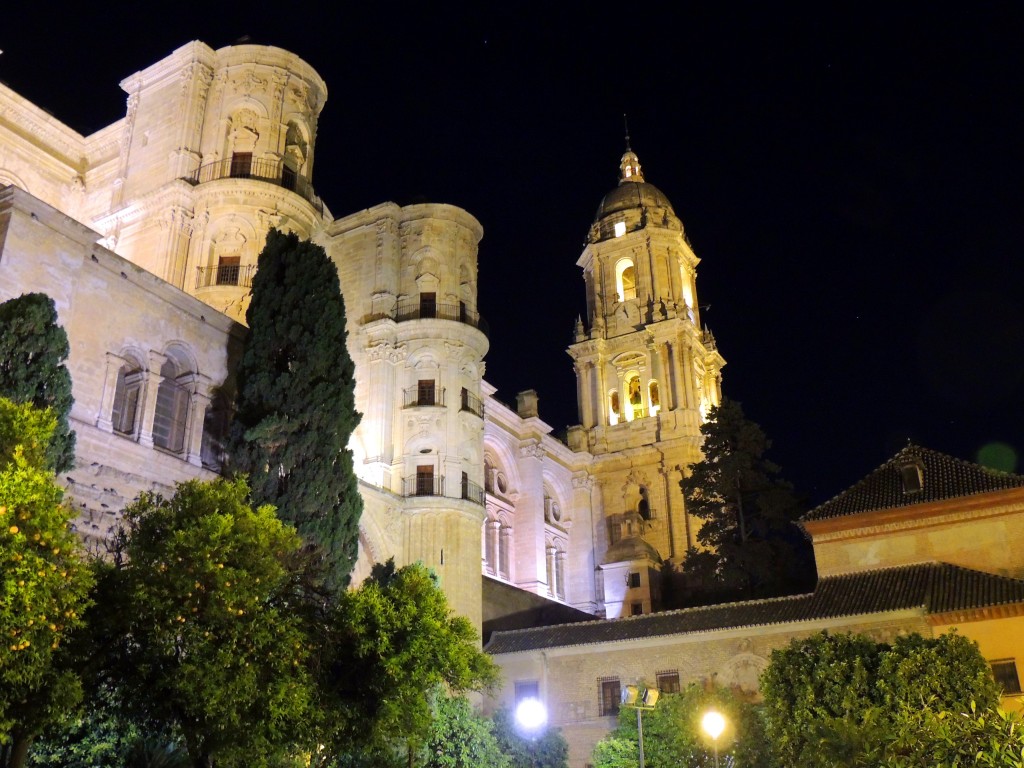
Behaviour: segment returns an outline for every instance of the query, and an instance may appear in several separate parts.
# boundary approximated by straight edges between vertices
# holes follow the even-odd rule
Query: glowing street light
[[[517,722],[524,731],[530,732],[534,732],[543,727],[547,720],[547,711],[545,705],[538,698],[530,697],[520,701],[516,708],[515,714],[515,718]]]
[[[719,768],[718,739],[724,730],[726,724],[724,716],[719,712],[714,710],[710,710],[704,714],[702,721],[702,728],[708,736],[712,739],[714,747],[715,763],[715,768]]]

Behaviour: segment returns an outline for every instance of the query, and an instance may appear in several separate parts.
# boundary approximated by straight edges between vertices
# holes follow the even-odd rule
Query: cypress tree
[[[358,523],[362,508],[348,440],[359,420],[354,397],[354,365],[346,349],[346,316],[336,268],[321,247],[272,228],[260,256],[247,315],[249,332],[237,374],[236,408],[229,439],[229,453],[233,471],[248,474],[254,503],[275,505],[279,517],[295,526],[305,541],[322,559],[326,584],[334,590],[345,587],[357,554]]]
[[[64,363],[69,353],[69,343],[65,331],[59,324],[54,301],[43,293],[27,293],[0,304],[0,395],[18,403],[29,403],[39,408],[51,408],[58,422],[46,454],[47,466],[57,474],[66,472],[74,466],[75,435],[68,422],[73,401],[71,376]]]
[[[702,548],[689,550],[681,568],[692,590],[687,602],[708,602],[776,596],[813,588],[814,578],[813,555],[808,542],[795,523],[803,511],[803,505],[789,484],[777,476],[780,468],[763,456],[771,444],[759,425],[747,419],[739,403],[727,399],[711,411],[707,422],[701,426],[704,459],[689,466],[690,473],[681,481],[688,513],[702,522],[696,537]]]

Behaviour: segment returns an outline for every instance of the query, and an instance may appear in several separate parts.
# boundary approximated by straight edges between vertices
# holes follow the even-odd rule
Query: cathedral
[[[716,681],[757,695],[757,677],[772,649],[818,629],[863,631],[881,639],[909,630],[935,634],[953,627],[978,640],[1010,696],[1021,693],[1015,663],[1024,627],[1024,477],[1004,476],[914,446],[803,520],[818,557],[819,585],[812,595],[661,613],[660,574],[696,543],[696,523],[687,515],[679,480],[701,454],[700,425],[721,397],[722,356],[700,317],[696,273],[699,260],[669,199],[649,181],[627,141],[615,186],[601,199],[578,260],[587,310],[566,342],[576,376],[579,421],[560,441],[539,415],[536,391],[520,392],[506,405],[484,378],[489,330],[477,307],[478,256],[484,228],[469,212],[447,204],[380,205],[336,216],[314,191],[318,119],[329,94],[321,77],[297,55],[274,47],[241,44],[216,50],[194,41],[120,82],[128,98],[124,117],[85,137],[0,83],[0,301],[37,291],[51,296],[69,338],[77,464],[60,479],[77,513],[76,528],[89,547],[100,552],[125,506],[141,491],[171,492],[178,481],[216,478],[252,278],[268,229],[276,227],[320,243],[337,267],[348,316],[348,350],[355,363],[356,401],[363,418],[350,443],[364,506],[355,581],[390,557],[400,565],[420,561],[435,570],[454,610],[492,632],[486,647],[505,672],[505,685],[486,706],[510,705],[523,695],[540,696],[571,745],[570,764],[583,768],[597,739],[614,726],[621,685],[646,682],[670,692],[693,680]]]
[[[578,384],[580,422],[561,443],[539,417],[535,392],[518,393],[514,408],[499,401],[483,376],[489,334],[477,308],[478,251],[484,228],[469,212],[445,204],[380,205],[349,215],[334,215],[313,190],[318,120],[328,87],[302,58],[278,48],[246,45],[216,50],[194,41],[122,81],[128,103],[124,118],[90,136],[80,136],[7,88],[1,89],[0,178],[5,216],[0,298],[36,289],[52,296],[70,339],[79,461],[66,480],[83,535],[98,544],[115,526],[119,509],[142,489],[167,489],[186,477],[212,477],[219,465],[219,448],[253,272],[269,227],[289,230],[322,245],[337,267],[348,314],[348,348],[356,366],[357,406],[363,418],[350,443],[364,501],[357,580],[379,561],[424,562],[436,570],[455,610],[482,626],[485,581],[500,613],[506,587],[601,618],[648,613],[659,606],[659,570],[695,541],[678,486],[685,466],[699,458],[699,425],[719,396],[722,359],[710,334],[701,330],[696,291],[697,258],[669,201],[644,175],[637,156],[627,148],[619,166],[619,184],[602,199],[579,261],[588,304],[569,346]]]

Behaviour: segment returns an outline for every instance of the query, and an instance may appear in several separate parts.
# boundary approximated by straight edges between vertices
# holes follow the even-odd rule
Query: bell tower
[[[700,427],[710,408],[720,403],[722,358],[710,331],[701,327],[696,288],[696,270],[699,260],[686,238],[684,227],[664,193],[646,181],[637,155],[631,150],[628,141],[620,163],[618,185],[602,199],[578,264],[583,271],[587,303],[587,317],[578,319],[569,353],[575,364],[580,425],[569,429],[569,447],[594,455],[593,473],[601,488],[603,531],[595,531],[598,544],[606,613],[610,617],[650,612],[660,603],[660,571],[666,563],[678,563],[695,540],[696,526],[686,513],[679,482],[688,465],[700,459]]]

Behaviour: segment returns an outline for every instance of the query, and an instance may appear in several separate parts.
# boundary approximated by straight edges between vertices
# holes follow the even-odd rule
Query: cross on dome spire
[[[624,113],[625,139],[626,151],[620,161],[620,171],[619,184],[626,182],[631,182],[642,183],[644,180],[639,160],[636,154],[631,150],[627,116]]]

